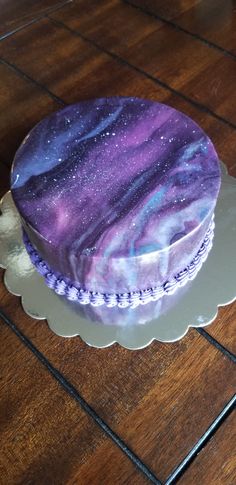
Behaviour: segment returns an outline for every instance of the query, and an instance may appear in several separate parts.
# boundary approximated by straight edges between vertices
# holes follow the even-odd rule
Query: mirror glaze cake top
[[[56,274],[64,276],[81,288],[91,291],[105,293],[138,291],[163,284],[189,265],[199,250],[211,221],[220,186],[220,171],[218,157],[211,141],[200,127],[184,114],[166,105],[143,99],[128,97],[115,97],[90,100],[66,107],[41,121],[26,137],[16,154],[12,168],[11,185],[12,194],[30,241]]]

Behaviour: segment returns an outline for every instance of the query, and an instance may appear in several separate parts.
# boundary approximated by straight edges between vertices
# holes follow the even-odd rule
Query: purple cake
[[[211,141],[199,126],[184,114],[166,105],[142,99],[129,97],[112,97],[81,102],[67,107],[55,113],[38,123],[25,139],[16,154],[12,168],[11,187],[13,198],[22,219],[25,244],[33,262],[51,288],[73,300],[94,305],[121,306],[135,306],[158,298],[173,291],[195,276],[210,249],[213,235],[213,217],[220,186],[220,169],[217,154]]]

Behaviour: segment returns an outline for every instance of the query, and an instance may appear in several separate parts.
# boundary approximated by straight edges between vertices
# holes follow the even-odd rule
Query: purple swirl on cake
[[[220,171],[218,158],[212,143],[200,127],[184,114],[164,104],[132,97],[114,97],[85,101],[65,108],[44,119],[27,136],[18,150],[14,160],[11,179],[11,190],[16,205],[21,215],[24,228],[32,244],[54,272],[67,278],[79,288],[104,294],[133,292],[160,286],[181,272],[192,262],[203,242],[212,218],[220,186]]]

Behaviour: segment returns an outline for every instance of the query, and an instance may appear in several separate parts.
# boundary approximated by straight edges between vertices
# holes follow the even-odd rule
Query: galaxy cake
[[[11,178],[11,189],[14,201],[21,216],[25,245],[33,263],[45,279],[46,283],[58,293],[83,304],[130,307],[157,300],[165,295],[170,294],[196,276],[212,245],[214,222],[214,211],[220,186],[220,170],[218,158],[212,142],[200,127],[184,114],[166,105],[134,97],[112,97],[86,101],[66,107],[39,122],[26,137],[17,152],[13,164]]]

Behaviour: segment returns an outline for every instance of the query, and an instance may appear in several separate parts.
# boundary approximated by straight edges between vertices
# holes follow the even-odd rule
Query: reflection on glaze
[[[140,288],[147,276],[164,279],[174,270],[170,247],[179,247],[179,254],[182,258],[191,257],[190,252],[196,253],[204,237],[205,226],[196,238],[196,246],[186,238],[194,229],[198,230],[212,214],[220,185],[220,175],[217,156],[211,141],[195,123],[183,114],[165,105],[136,98],[115,97],[94,100],[70,106],[45,119],[34,128],[26,138],[16,154],[12,174],[12,193],[17,206],[26,222],[30,224],[39,247],[49,259],[54,268],[96,291],[120,285],[123,289]],[[152,273],[151,268],[155,263],[159,267]]]

